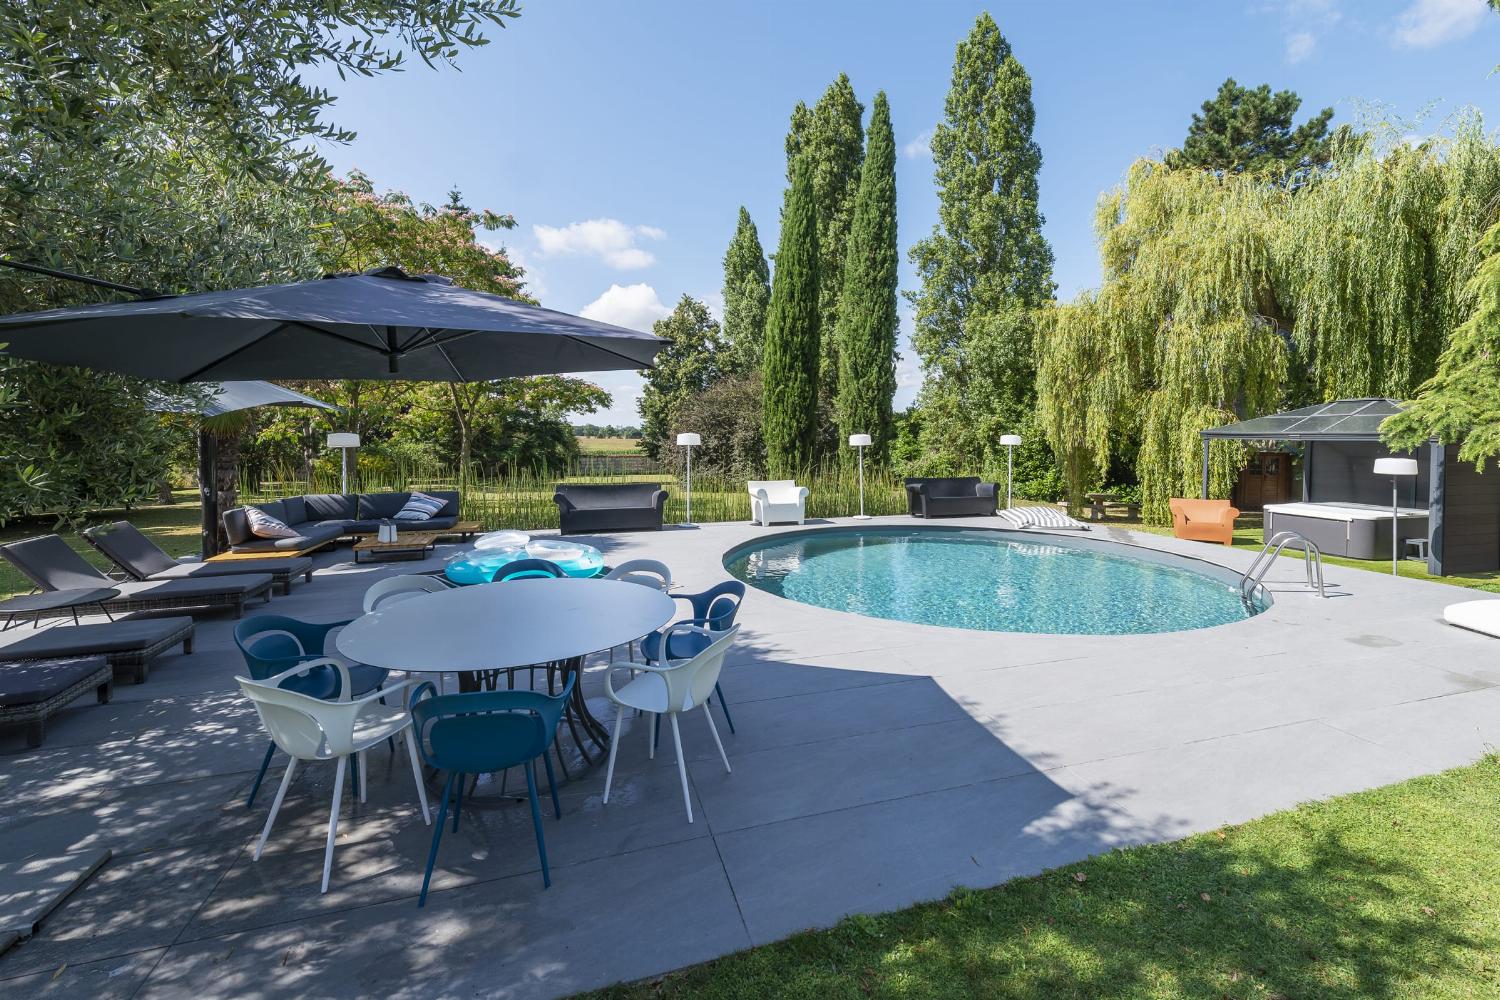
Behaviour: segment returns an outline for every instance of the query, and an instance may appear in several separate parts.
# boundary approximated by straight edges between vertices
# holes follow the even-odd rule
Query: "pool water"
[[[1100,635],[1157,633],[1209,627],[1244,620],[1265,608],[1242,600],[1232,573],[1216,576],[1188,560],[1164,554],[1136,555],[1127,546],[1075,544],[1069,539],[1016,538],[1006,533],[985,530],[837,529],[774,538],[744,546],[726,555],[725,564],[731,575],[758,589],[805,604],[885,619],[986,631]]]

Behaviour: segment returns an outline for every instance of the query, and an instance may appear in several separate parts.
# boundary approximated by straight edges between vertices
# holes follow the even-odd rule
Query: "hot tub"
[[[1293,531],[1311,540],[1323,554],[1370,560],[1391,558],[1392,509],[1366,504],[1335,502],[1315,503],[1268,504],[1264,508],[1264,534],[1267,539],[1281,531]],[[1428,538],[1428,510],[1414,508],[1398,508],[1399,522],[1397,529],[1400,542],[1403,546],[1407,538]]]

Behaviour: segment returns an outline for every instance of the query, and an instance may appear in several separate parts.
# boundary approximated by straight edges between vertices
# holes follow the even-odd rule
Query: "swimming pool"
[[[981,529],[872,528],[827,530],[779,536],[741,546],[724,557],[729,574],[758,589],[801,603],[879,618],[986,631],[1091,635],[1144,634],[1204,628],[1244,620],[1266,609],[1263,597],[1252,603],[1242,600],[1234,572],[1168,554],[1105,542],[1031,536]]]

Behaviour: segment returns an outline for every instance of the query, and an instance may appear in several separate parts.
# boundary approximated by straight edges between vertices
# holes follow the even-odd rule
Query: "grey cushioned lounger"
[[[269,601],[274,580],[269,574],[123,582],[112,580],[91,565],[59,536],[52,534],[0,545],[0,554],[43,591],[79,588],[113,587],[121,595],[103,605],[111,611],[205,608],[231,608],[239,618],[249,598],[261,597]]]
[[[114,669],[115,677],[141,682],[148,677],[151,660],[181,642],[184,654],[193,652],[194,623],[191,617],[172,617],[127,619],[115,622],[54,627],[38,631],[28,631],[18,640],[0,647],[0,664],[20,660],[64,658],[103,654]]]
[[[103,656],[88,656],[79,658],[36,660],[0,665],[0,726],[20,724],[27,726],[27,745],[34,748],[43,744],[47,719],[81,695],[94,689],[99,703],[108,703],[112,692],[111,668]]]
[[[313,573],[313,561],[307,557],[216,562],[185,562],[173,558],[127,521],[119,521],[91,528],[80,533],[88,542],[136,581],[210,577],[214,576],[241,576],[258,573],[271,575],[283,594],[289,594],[293,578],[302,577],[310,583]]]

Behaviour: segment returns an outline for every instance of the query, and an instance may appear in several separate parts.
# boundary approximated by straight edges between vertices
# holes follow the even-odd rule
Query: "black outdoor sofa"
[[[90,564],[58,535],[52,534],[0,545],[0,554],[42,591],[108,588],[116,590],[120,596],[102,603],[107,612],[176,609],[232,609],[237,617],[241,616],[248,600],[259,596],[269,602],[274,581],[270,575],[261,573],[233,576],[137,581],[114,581]]]
[[[345,536],[376,533],[383,524],[392,524],[405,531],[443,531],[451,529],[458,523],[459,495],[457,491],[428,491],[428,495],[445,501],[445,506],[429,519],[420,521],[394,520],[394,515],[404,507],[411,496],[410,492],[350,494],[312,494],[255,504],[259,510],[282,521],[299,534],[294,538],[258,538],[251,531],[244,507],[223,512],[222,520],[232,552],[303,553],[329,545]]]
[[[953,516],[995,515],[997,507],[998,484],[983,481],[976,477],[955,477],[939,478],[905,478],[909,515],[923,518]]]
[[[559,507],[560,529],[562,534],[631,530],[661,530],[664,506],[668,493],[659,483],[637,484],[561,484],[556,487],[554,501]]]

